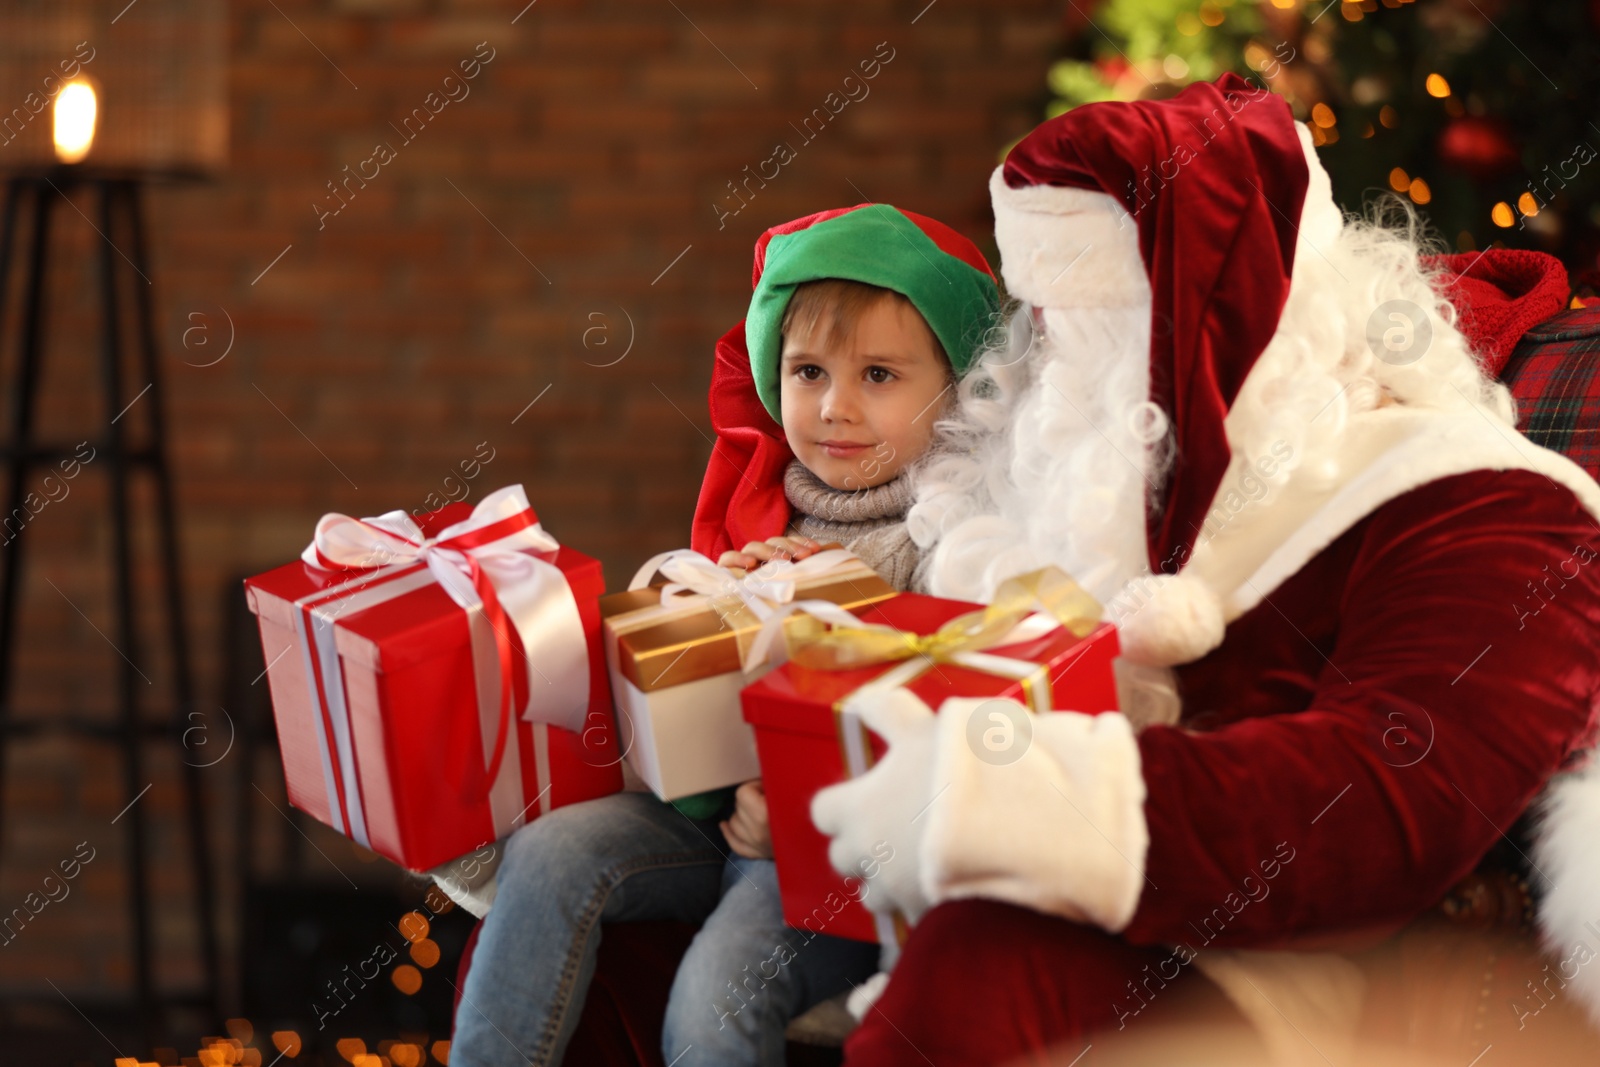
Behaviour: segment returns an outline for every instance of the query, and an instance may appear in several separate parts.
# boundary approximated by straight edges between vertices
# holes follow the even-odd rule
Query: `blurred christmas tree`
[[[1444,242],[1464,251],[1495,245],[1544,249],[1559,256],[1576,274],[1597,270],[1600,251],[1600,0],[1360,0],[1103,0],[1098,4],[1068,1],[1068,54],[1050,70],[1051,114],[1096,100],[1165,97],[1187,84],[1232,70],[1283,95],[1298,118],[1309,123],[1340,203],[1352,212],[1385,190],[1408,197]]]

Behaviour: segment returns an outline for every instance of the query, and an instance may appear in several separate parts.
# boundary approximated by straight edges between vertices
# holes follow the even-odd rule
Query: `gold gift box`
[[[614,662],[623,677],[646,693],[741,669],[743,652],[758,633],[761,623],[747,609],[736,613],[720,613],[705,596],[690,597],[685,605],[662,605],[660,584],[601,597],[599,604],[606,641],[616,647]],[[897,595],[897,591],[861,560],[851,560],[814,577],[796,582],[795,599],[826,599],[850,611]],[[791,616],[791,623],[805,616]]]

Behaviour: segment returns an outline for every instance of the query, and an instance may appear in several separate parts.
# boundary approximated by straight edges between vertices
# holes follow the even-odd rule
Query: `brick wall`
[[[966,0],[736,4],[714,0],[615,3],[503,0],[234,0],[230,24],[230,167],[213,182],[157,189],[150,202],[166,396],[182,519],[187,591],[202,703],[210,707],[219,688],[220,608],[236,577],[293,558],[321,513],[421,508],[474,454],[494,457],[468,485],[472,501],[496,486],[522,481],[549,530],[602,560],[615,586],[650,552],[684,545],[710,438],[705,402],[713,341],[743,314],[753,241],[768,224],[870,197],[945,219],[991,247],[985,180],[1003,146],[1037,122],[1062,13],[1055,0],[1002,5]],[[107,755],[61,739],[15,743],[9,756],[0,908],[11,909],[81,839],[99,850],[68,899],[46,909],[0,957],[0,988],[36,990],[47,975],[68,993],[114,993],[128,977],[120,894],[121,830],[108,822],[130,799]],[[120,658],[96,629],[111,633],[104,495],[93,463],[31,526],[17,706],[30,714],[108,713]],[[66,262],[51,287],[62,340],[45,393],[44,428],[83,436],[106,422],[89,374],[88,259],[97,238],[73,212],[60,212]],[[173,751],[153,758],[146,807],[162,850],[166,980],[193,978]],[[794,128],[874,54],[881,62],[869,88],[808,141]],[[408,140],[396,128],[476,52],[478,75]],[[276,768],[225,761],[206,773],[219,798],[244,775],[277,797]],[[774,179],[737,200],[728,192],[785,141],[796,154]],[[167,694],[164,660],[149,648],[135,653],[154,712]],[[374,165],[333,199],[327,184]],[[114,50],[118,27],[106,25],[95,40]],[[145,611],[140,630],[153,637],[160,617]],[[386,142],[394,158],[364,164]],[[263,826],[283,830],[263,801]],[[213,831],[229,845],[221,807]]]

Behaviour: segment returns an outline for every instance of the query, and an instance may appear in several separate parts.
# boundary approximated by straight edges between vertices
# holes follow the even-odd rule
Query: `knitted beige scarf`
[[[912,502],[912,489],[904,473],[882,484],[859,490],[840,490],[829,486],[797,459],[792,461],[785,472],[784,486],[787,499],[794,510],[788,533],[825,543],[836,541],[856,554],[894,588],[904,591],[913,587],[921,554],[905,528],[905,515]]]

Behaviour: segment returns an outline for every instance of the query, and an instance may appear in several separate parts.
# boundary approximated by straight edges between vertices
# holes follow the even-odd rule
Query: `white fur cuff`
[[[1138,577],[1131,581],[1113,603],[1124,657],[1135,663],[1155,667],[1170,667],[1195,661],[1218,647],[1225,637],[1226,625],[1222,601],[1204,580],[1186,571],[1177,575],[1158,574]]]
[[[1562,775],[1550,782],[1541,806],[1534,853],[1535,868],[1543,873],[1549,887],[1538,907],[1540,939],[1549,956],[1559,963],[1547,969],[1569,986],[1596,1026],[1600,1028],[1600,966],[1583,966],[1600,954],[1600,861],[1594,843],[1600,839],[1600,761],[1583,770]]]
[[[932,903],[965,896],[997,899],[1119,932],[1132,919],[1142,891],[1149,833],[1142,809],[1146,793],[1139,752],[1130,723],[1118,713],[1091,715],[1067,712],[1031,715],[1016,700],[951,698],[940,708],[934,758],[934,788],[943,790],[929,809],[920,865],[924,891]]]

